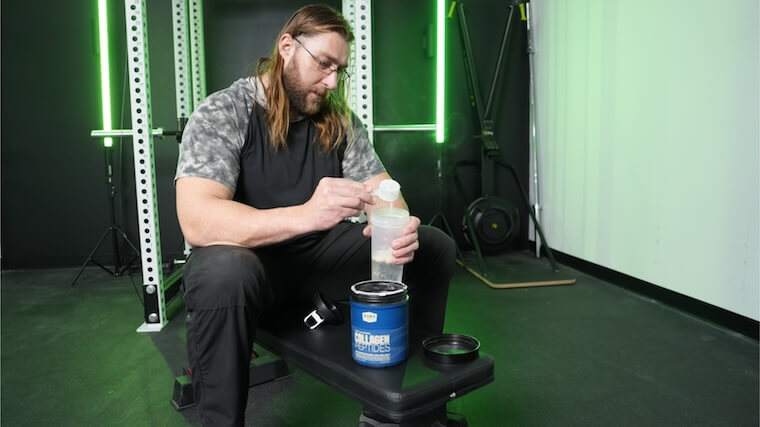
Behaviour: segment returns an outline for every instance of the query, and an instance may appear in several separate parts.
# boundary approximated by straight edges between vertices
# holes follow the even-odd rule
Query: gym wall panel
[[[733,0],[716,4],[705,1],[588,0],[572,2],[540,0],[532,2],[535,20],[540,192],[544,230],[550,243],[560,251],[757,320],[759,316],[759,250],[760,187],[758,171],[760,142],[758,6],[755,0]]]

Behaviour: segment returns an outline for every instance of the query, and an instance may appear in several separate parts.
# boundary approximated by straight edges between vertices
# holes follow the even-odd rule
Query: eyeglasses
[[[340,68],[336,65],[332,65],[323,61],[319,59],[306,48],[304,44],[299,41],[298,39],[294,38],[294,39],[314,60],[317,64],[318,70],[326,75],[336,72],[339,81],[345,81],[349,79],[350,75],[345,68]]]

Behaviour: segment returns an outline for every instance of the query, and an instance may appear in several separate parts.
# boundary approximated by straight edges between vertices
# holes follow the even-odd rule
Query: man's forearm
[[[302,219],[301,206],[267,209],[257,209],[232,200],[217,199],[205,201],[191,212],[187,212],[178,205],[178,214],[182,230],[186,240],[193,246],[200,247],[222,244],[250,247],[263,246],[280,242],[305,234],[311,231]]]

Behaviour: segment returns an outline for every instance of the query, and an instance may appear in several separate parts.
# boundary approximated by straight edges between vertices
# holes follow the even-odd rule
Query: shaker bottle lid
[[[387,179],[380,182],[379,189],[372,193],[378,195],[382,200],[390,202],[395,201],[399,197],[400,187],[399,183],[391,179]]]

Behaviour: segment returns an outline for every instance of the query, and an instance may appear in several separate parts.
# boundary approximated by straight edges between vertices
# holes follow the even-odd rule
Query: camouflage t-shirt
[[[240,173],[241,156],[246,138],[254,101],[266,109],[266,101],[260,78],[250,77],[235,81],[231,86],[210,95],[200,104],[190,117],[183,133],[175,179],[187,176],[207,178],[221,183],[235,193]],[[353,136],[346,147],[342,162],[343,176],[354,181],[363,182],[386,170],[375,152],[366,130],[355,115],[353,121]]]

